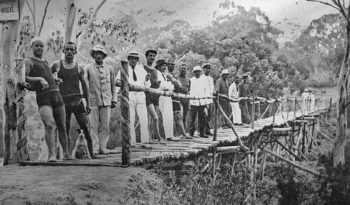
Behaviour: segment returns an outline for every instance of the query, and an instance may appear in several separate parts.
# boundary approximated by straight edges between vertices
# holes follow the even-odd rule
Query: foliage
[[[350,163],[346,163],[345,165],[339,165],[334,168],[333,165],[333,158],[332,154],[328,154],[330,155],[321,156],[320,161],[319,159],[320,164],[325,165],[325,170],[323,170],[323,175],[325,178],[320,179],[321,183],[318,193],[325,205],[329,205],[334,204],[342,205],[349,204],[350,198],[350,172],[349,174],[350,167]]]

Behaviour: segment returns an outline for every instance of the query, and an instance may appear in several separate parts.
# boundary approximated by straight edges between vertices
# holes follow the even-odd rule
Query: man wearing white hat
[[[129,123],[131,142],[130,140],[131,146],[135,146],[137,144],[136,140],[135,123],[135,114],[137,114],[139,119],[140,125],[140,129],[141,143],[149,143],[150,141],[148,127],[148,117],[146,103],[146,96],[144,92],[131,91],[129,92],[130,118],[130,125]],[[142,65],[138,64],[139,59],[139,55],[136,51],[132,51],[128,54],[127,59],[129,63],[128,68],[129,77],[128,81],[130,85],[140,86],[144,86],[149,87],[150,85],[149,76],[148,78],[147,72]],[[121,80],[120,72],[118,72],[117,77],[117,81]]]
[[[109,125],[111,109],[115,107],[117,102],[117,96],[116,89],[114,85],[115,79],[114,69],[104,63],[104,59],[108,56],[104,47],[100,45],[95,45],[90,53],[90,55],[94,58],[95,62],[89,65],[85,68],[89,85],[91,113],[90,115],[91,135],[93,143],[93,147],[94,153],[104,154],[108,154],[107,145],[109,138],[110,133],[109,129]]]
[[[223,69],[221,73],[221,77],[217,80],[214,91],[215,93],[218,92],[218,93],[223,95],[228,96],[229,84],[227,79],[229,74],[228,69]],[[221,98],[219,98],[219,103],[220,105],[223,109],[227,116],[229,116],[231,113],[230,106],[228,101]],[[222,126],[226,126],[227,124],[226,120],[221,114],[221,124]]]
[[[208,138],[208,135],[205,135],[205,115],[204,110],[206,106],[206,99],[193,100],[191,99],[189,103],[190,103],[190,117],[189,133],[191,137],[193,137],[195,130],[195,122],[198,114],[198,124],[200,135],[200,137]],[[196,97],[201,98],[206,97],[206,86],[203,86],[206,82],[204,78],[202,78],[202,68],[199,66],[195,66],[192,71],[194,75],[195,76],[190,79],[190,89],[189,94]]]

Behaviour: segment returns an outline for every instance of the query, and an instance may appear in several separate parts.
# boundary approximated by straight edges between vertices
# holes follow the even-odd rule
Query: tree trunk
[[[348,59],[349,61],[350,41],[350,23],[348,23],[346,28],[347,32],[346,45],[346,52],[343,60],[338,83],[338,95],[339,97],[337,105],[337,139],[335,143],[334,151],[333,156],[333,163],[334,167],[340,164],[345,164],[345,148],[346,142],[347,122],[346,103],[348,91],[347,89],[349,73],[349,64]]]
[[[67,11],[65,25],[65,30],[64,43],[71,41],[76,43],[76,35],[77,17],[77,8],[76,1],[74,0],[67,0]]]
[[[3,37],[3,42],[2,71],[3,76],[2,83],[3,105],[5,115],[3,120],[4,124],[3,128],[5,149],[4,165],[17,162],[19,160],[23,160],[28,159],[28,156],[26,146],[26,139],[22,139],[22,130],[16,128],[19,127],[24,128],[25,118],[23,111],[24,109],[23,100],[21,104],[21,98],[23,99],[23,91],[17,90],[17,82],[21,81],[18,77],[23,79],[24,75],[17,76],[17,74],[22,72],[22,60],[20,59],[21,47],[19,43],[20,33],[20,28],[21,20],[13,20],[6,23],[7,29],[4,30]],[[25,2],[24,0],[19,0],[19,18],[21,19],[21,15]],[[21,150],[22,154],[18,155],[17,150]],[[21,119],[21,123],[17,123],[18,118]],[[16,132],[20,130],[20,134]],[[19,117],[18,114],[22,114]]]

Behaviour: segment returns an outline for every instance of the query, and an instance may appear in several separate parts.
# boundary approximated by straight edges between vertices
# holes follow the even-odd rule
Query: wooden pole
[[[229,124],[229,125],[233,131],[235,135],[236,136],[240,146],[243,150],[248,150],[248,149],[243,143],[243,142],[240,137],[235,130],[234,127],[233,123],[229,120],[229,118],[224,111],[217,100],[216,99],[213,101],[216,101],[217,106],[222,114]]]
[[[295,120],[296,118],[296,114],[297,104],[297,100],[298,99],[294,98],[294,114],[293,115]]]
[[[255,112],[255,95],[253,95],[252,111],[251,118],[251,125],[253,130],[254,130],[254,126]]]
[[[289,109],[288,103],[288,99],[290,98],[287,98],[286,103],[286,109],[287,117],[286,118],[288,122],[289,115],[289,111],[288,107]]]
[[[129,77],[128,68],[128,62],[126,61],[121,61],[122,66],[121,71],[121,105],[122,127],[121,126],[122,132],[122,165],[125,166],[129,166],[130,164],[130,130],[129,126],[130,122],[129,101],[129,86],[128,81]]]
[[[214,100],[214,107],[215,105],[214,110],[215,108],[214,113],[214,128],[213,141],[216,141],[217,139],[217,130],[218,124],[217,126],[218,118],[218,105],[219,99],[218,90],[215,94],[216,96],[216,100]]]
[[[276,100],[273,104],[273,120],[272,124],[275,124],[275,119],[276,111],[275,113],[276,105]]]
[[[18,76],[16,72],[18,68],[18,61],[21,56],[20,54],[22,47],[20,43],[20,35],[22,12],[24,7],[25,1],[23,0],[18,0],[18,4],[19,20],[11,20],[6,22],[5,29],[2,34],[2,46],[1,51],[2,86],[2,93],[4,113],[5,113],[3,121],[4,124],[3,129],[4,143],[5,147],[4,152],[5,152],[3,165],[14,163],[18,161],[18,144],[19,140],[17,130],[17,120],[18,116],[17,111],[18,111],[17,106],[21,104],[21,101],[18,105],[17,91],[18,92],[17,84]],[[22,141],[20,145],[26,145],[26,141]],[[26,146],[23,147],[26,149]]]
[[[269,154],[276,157],[277,158],[284,161],[293,166],[300,169],[301,170],[305,171],[311,174],[318,176],[321,174],[319,173],[318,172],[302,166],[285,158],[270,151],[264,148],[262,148],[263,150],[264,151]]]

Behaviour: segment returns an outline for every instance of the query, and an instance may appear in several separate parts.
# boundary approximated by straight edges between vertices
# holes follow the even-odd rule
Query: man
[[[239,107],[239,103],[237,102],[230,102],[231,107],[232,111],[233,124],[234,123],[236,125],[240,125],[242,124],[241,115],[241,111]],[[238,97],[238,91],[236,85],[239,81],[237,80],[240,80],[236,77],[235,79],[229,87],[228,97],[231,99],[237,99]]]
[[[57,84],[61,80],[55,79],[47,62],[47,61],[42,58],[43,53],[44,43],[42,39],[36,36],[31,42],[31,46],[33,54],[33,57],[27,58],[24,60],[25,72],[25,80],[36,92],[36,98],[39,109],[39,113],[45,127],[45,139],[48,145],[49,153],[48,161],[52,162],[56,161],[54,131],[55,133],[55,126],[57,126],[59,137],[59,142],[61,143],[64,155],[64,159],[67,160],[73,159],[69,153],[68,144],[65,119],[66,120],[64,103]]]
[[[90,119],[92,142],[93,140],[93,149],[94,153],[104,154],[108,154],[111,152],[107,148],[107,143],[109,139],[110,132],[109,127],[111,108],[115,108],[117,101],[117,95],[115,87],[115,77],[114,70],[108,65],[104,64],[104,59],[108,56],[104,47],[100,45],[95,45],[89,54],[94,58],[95,62],[90,64],[86,67],[87,77],[89,84],[89,92],[91,111]]]
[[[146,96],[144,92],[130,91],[129,94],[129,100],[130,110],[129,108],[130,116],[130,125],[129,123],[131,141],[130,141],[132,148],[139,144],[136,143],[135,120],[135,114],[137,114],[139,119],[140,125],[140,129],[141,143],[149,143],[150,141],[148,127],[148,118],[146,104]],[[129,78],[128,81],[130,85],[139,86],[144,86],[149,87],[150,85],[149,78],[146,71],[143,66],[138,64],[139,59],[139,55],[136,51],[132,51],[128,54],[127,59],[129,64],[128,67]],[[119,71],[117,75],[117,80],[121,80],[121,75]],[[144,146],[146,145],[141,145]]]
[[[88,146],[89,152],[92,158],[96,158],[93,154],[93,150],[92,141],[89,128],[89,124],[87,114],[91,112],[89,104],[89,93],[88,86],[86,80],[84,76],[84,71],[83,67],[79,65],[74,59],[74,57],[77,53],[76,48],[76,44],[73,42],[67,42],[64,46],[63,52],[64,54],[64,60],[60,60],[53,63],[51,67],[52,72],[57,73],[58,78],[62,79],[62,83],[60,85],[60,92],[63,98],[65,104],[66,116],[66,128],[68,139],[68,148],[70,151],[70,139],[69,135],[70,131],[70,121],[72,113],[73,113],[81,129],[83,129]],[[81,85],[83,96],[81,94],[80,85]],[[85,98],[85,101],[82,99]]]
[[[159,127],[159,121],[158,112],[160,112],[159,107],[159,95],[152,94],[146,92],[146,104],[149,116],[151,117],[149,129],[150,137],[150,139],[155,139],[162,142]],[[152,67],[155,60],[156,54],[157,56],[157,51],[152,49],[148,49],[145,53],[146,61],[146,66],[144,66],[144,67],[148,74],[150,79],[150,87],[156,89],[160,88],[159,87],[160,82],[158,79],[158,75],[159,71]]]
[[[240,98],[243,97],[249,97],[250,94],[248,82],[248,76],[247,74],[243,74],[242,78],[242,82],[238,85],[238,95]],[[242,122],[246,124],[249,124],[250,122],[250,118],[248,106],[248,100],[240,100],[239,102],[239,106],[241,110],[242,118]]]
[[[165,96],[160,96],[159,99],[159,107],[162,114],[163,125],[164,129],[165,138],[169,141],[178,141],[179,139],[175,137],[174,138],[173,130],[174,132],[173,119],[174,119],[173,112],[172,100],[171,97]],[[157,76],[160,82],[159,88],[164,91],[172,91],[174,90],[174,86],[170,80],[170,75],[166,76],[167,64],[166,60],[161,59],[156,62],[156,69],[161,73]]]
[[[211,67],[211,64],[209,63],[204,63],[202,66],[203,72],[204,70],[204,74],[202,77],[205,79],[207,88],[206,89],[206,96],[212,96],[214,91],[214,83],[213,78],[209,75]],[[208,135],[212,135],[212,133],[210,131],[210,125],[211,113],[212,109],[213,101],[212,99],[206,99],[206,105],[205,112],[206,116],[205,123],[206,124],[205,129],[205,134]]]
[[[229,74],[228,69],[223,69],[221,73],[221,77],[217,80],[214,91],[215,93],[218,92],[218,93],[223,95],[228,96],[228,91],[229,87],[228,76]],[[219,103],[222,108],[226,114],[227,115],[229,116],[231,112],[229,103],[227,100],[220,98],[219,99]],[[224,128],[224,126],[228,126],[226,119],[221,114],[221,124]]]
[[[191,107],[190,114],[190,120],[189,133],[191,137],[193,137],[195,130],[195,122],[198,114],[198,124],[200,135],[200,137],[207,138],[208,138],[208,135],[205,135],[205,117],[204,110],[206,106],[206,100],[204,99],[200,99],[198,100],[190,100],[189,102]],[[204,78],[201,77],[202,73],[202,70],[200,66],[195,66],[192,71],[194,75],[195,76],[190,79],[190,90],[189,92],[191,96],[194,96],[200,98],[206,97],[206,86],[202,86],[206,83]]]
[[[172,97],[172,102],[174,118],[174,135],[179,137],[183,139],[192,139],[192,137],[188,136],[186,133],[185,128],[183,122],[183,118],[181,110],[180,98]],[[181,82],[174,77],[175,75],[173,71],[174,71],[175,65],[173,61],[168,61],[168,69],[167,78],[173,83],[174,87],[174,92],[176,93],[180,93],[182,89],[182,85]]]
[[[188,94],[189,90],[190,79],[187,76],[187,72],[188,68],[186,64],[184,63],[182,63],[179,68],[179,70],[180,74],[177,77],[177,78],[180,82],[182,86],[181,87],[179,90],[179,93],[186,94]],[[187,129],[187,123],[186,121],[188,112],[189,104],[189,100],[187,99],[181,98],[180,101],[183,111],[183,116],[182,114],[183,120],[183,124],[186,131]]]
[[[167,64],[168,68],[168,73],[174,76],[176,76],[174,74],[175,64],[173,60],[168,60]]]

